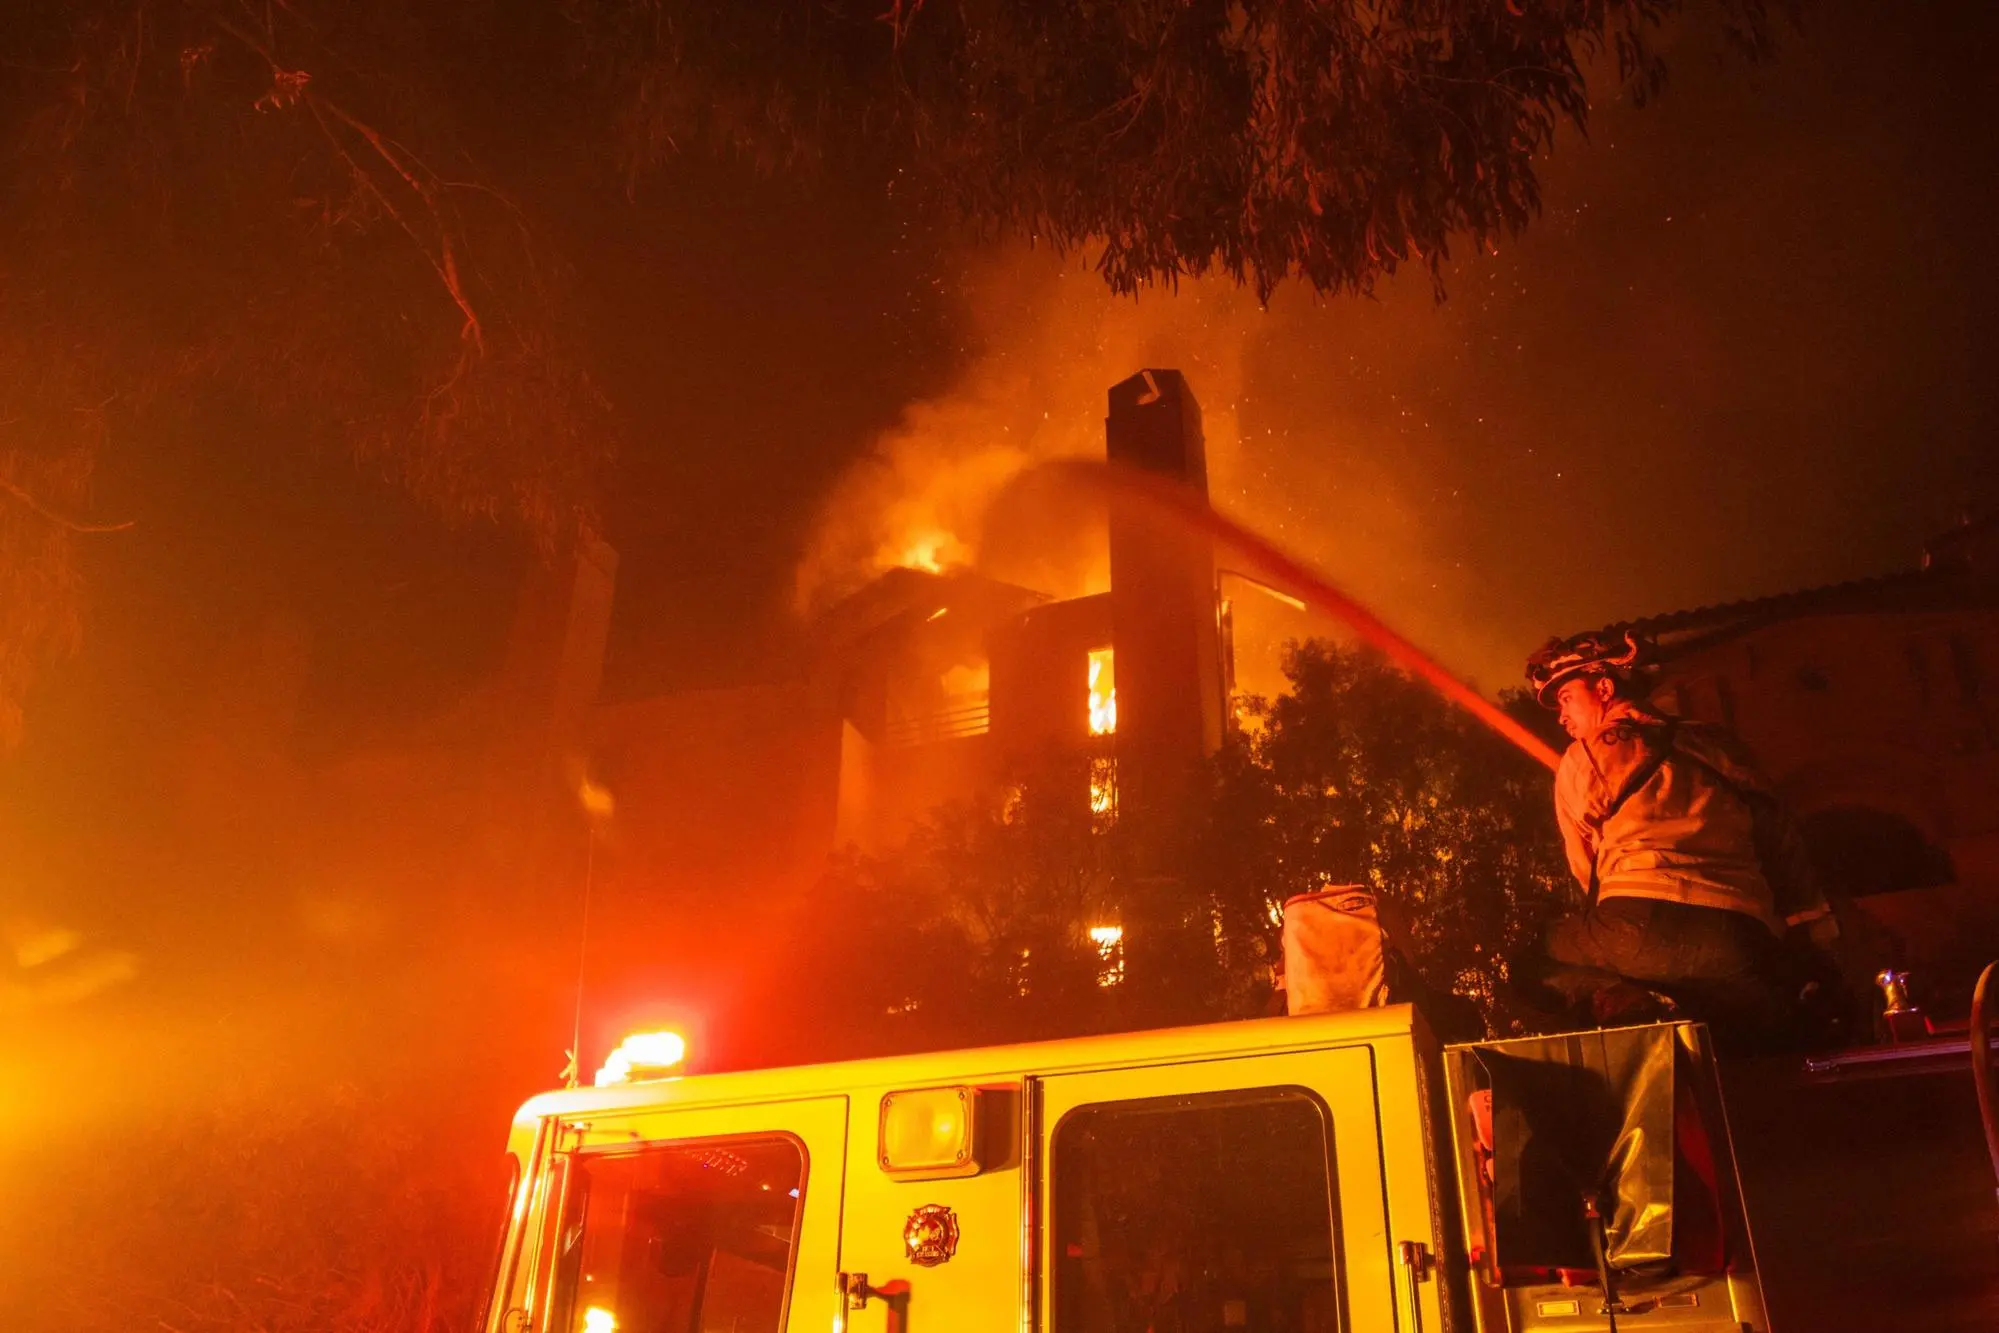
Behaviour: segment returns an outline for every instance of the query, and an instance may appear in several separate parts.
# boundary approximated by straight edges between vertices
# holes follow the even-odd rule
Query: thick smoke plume
[[[799,609],[811,612],[897,565],[964,566],[1062,598],[1102,590],[1109,583],[1101,515],[1058,504],[991,506],[1006,483],[1029,464],[1065,456],[1102,457],[1106,390],[1140,367],[1174,367],[1186,373],[1202,408],[1215,504],[1297,550],[1466,669],[1508,653],[1462,614],[1466,589],[1429,539],[1409,498],[1413,459],[1403,437],[1427,425],[1394,404],[1393,372],[1416,374],[1441,318],[1426,280],[1403,283],[1381,303],[1336,305],[1288,292],[1268,309],[1230,283],[1199,281],[1129,299],[1111,296],[1086,265],[1043,252],[1013,251],[979,260],[963,292],[966,363],[949,393],[911,406],[829,496],[797,583]],[[1242,682],[1248,689],[1272,689],[1281,640],[1332,628],[1224,579],[1224,592],[1237,600]]]
[[[1181,365],[1193,378],[1207,408],[1209,448],[1233,446],[1232,405],[1240,389],[1242,349],[1255,321],[1255,302],[1229,287],[1191,287],[1174,298],[1116,299],[1088,269],[1044,251],[1011,250],[972,261],[960,293],[964,364],[949,392],[913,405],[846,475],[827,500],[797,583],[800,609],[812,610],[895,565],[973,565],[1061,597],[1100,589],[1108,573],[1099,543],[1044,529],[1025,515],[988,515],[995,494],[1026,465],[1058,457],[1102,455],[1106,389],[1141,365]],[[1038,530],[1028,534],[1010,530],[1023,521]]]

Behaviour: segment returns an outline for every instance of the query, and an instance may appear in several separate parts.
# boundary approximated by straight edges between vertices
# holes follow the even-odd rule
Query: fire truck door
[[[599,1115],[558,1126],[535,1261],[506,1329],[526,1333],[606,1333],[627,1329],[729,1329],[736,1333],[822,1332],[837,1325],[836,1293],[847,1125],[845,1096],[739,1106],[649,1110]]]
[[[1373,1064],[1367,1048],[1224,1059],[1045,1078],[1039,1111],[1041,1160],[1039,1326],[1046,1333],[1104,1333],[1143,1328],[1386,1330],[1402,1327],[1387,1227]]]

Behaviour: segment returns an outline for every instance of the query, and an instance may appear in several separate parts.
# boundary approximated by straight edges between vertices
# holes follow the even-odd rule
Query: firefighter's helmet
[[[1556,707],[1555,697],[1562,684],[1579,676],[1603,674],[1629,683],[1651,662],[1651,645],[1634,631],[1593,631],[1566,638],[1552,638],[1528,658],[1526,676],[1538,702],[1547,709]]]

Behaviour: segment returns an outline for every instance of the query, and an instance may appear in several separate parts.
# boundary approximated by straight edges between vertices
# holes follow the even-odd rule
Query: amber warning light
[[[682,1035],[672,1031],[654,1031],[631,1034],[625,1038],[596,1073],[594,1080],[596,1086],[607,1086],[640,1080],[666,1077],[678,1070],[685,1060],[686,1044]]]
[[[981,1097],[978,1089],[962,1086],[891,1092],[882,1098],[878,1163],[886,1174],[905,1179],[936,1179],[975,1175],[982,1169],[977,1150],[977,1127]]]

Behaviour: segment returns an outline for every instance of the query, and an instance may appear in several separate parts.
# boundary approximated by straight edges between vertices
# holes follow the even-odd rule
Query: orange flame
[[[1117,724],[1114,649],[1106,648],[1090,652],[1088,661],[1089,733],[1094,736],[1115,734]]]
[[[892,562],[895,566],[918,569],[937,574],[943,573],[948,568],[965,564],[968,556],[966,548],[954,535],[940,529],[926,528],[906,539]]]
[[[1101,987],[1110,987],[1118,984],[1124,979],[1125,967],[1123,956],[1123,931],[1121,926],[1092,926],[1087,933],[1099,956],[1101,964],[1096,983]]]

